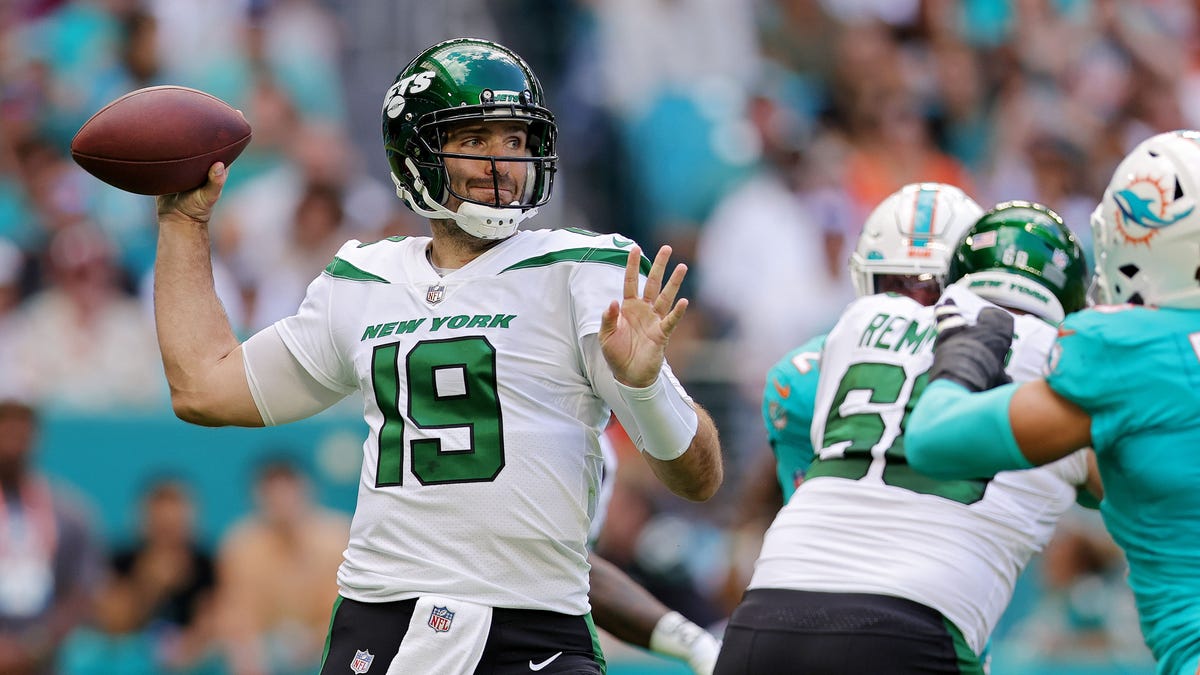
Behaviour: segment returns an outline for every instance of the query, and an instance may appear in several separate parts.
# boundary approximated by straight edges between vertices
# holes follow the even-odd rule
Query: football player
[[[180,418],[203,425],[277,425],[315,414],[356,390],[364,397],[364,462],[350,539],[338,576],[340,598],[335,606],[322,673],[381,672],[601,673],[604,665],[589,612],[587,532],[597,499],[602,461],[598,439],[613,410],[664,484],[688,500],[707,500],[723,480],[719,444],[709,415],[689,399],[663,359],[664,350],[688,303],[676,297],[687,268],[678,265],[668,277],[669,246],[647,261],[634,242],[616,236],[569,230],[517,230],[550,197],[556,168],[556,127],[536,76],[519,56],[501,45],[479,39],[454,39],[428,47],[402,70],[384,96],[382,115],[385,148],[398,194],[411,209],[429,219],[432,237],[395,237],[372,243],[349,241],[310,286],[298,312],[238,344],[212,288],[207,224],[226,177],[224,165],[213,164],[208,183],[195,191],[159,197],[159,241],[155,277],[155,316],[173,406]]]
[[[937,309],[907,295],[884,292],[879,280],[847,308],[824,342],[811,434],[814,450],[805,478],[767,531],[747,592],[731,616],[715,672],[719,674],[797,672],[825,674],[880,672],[984,673],[988,637],[1008,603],[1020,571],[1051,537],[1056,520],[1076,501],[1077,490],[1089,482],[1089,461],[1086,449],[1035,472],[1012,472],[987,480],[940,481],[914,471],[906,462],[907,419],[929,380]],[[950,257],[943,302],[953,301],[959,314],[1016,322],[1019,339],[1014,342],[1007,373],[1015,379],[1029,380],[1038,374],[1064,314],[1083,307],[1086,273],[1079,244],[1054,212],[1029,202],[1008,202],[995,206],[970,226]],[[905,225],[905,219],[890,218],[890,228]]]
[[[852,282],[858,298],[883,292],[907,296],[923,305],[933,305],[942,292],[951,253],[962,234],[983,214],[982,208],[958,187],[940,183],[914,183],[903,186],[880,203],[867,218],[849,261]],[[821,350],[826,338],[824,334],[812,338],[787,354],[769,370],[763,397],[763,414],[769,442],[775,458],[774,466],[785,503],[802,480],[813,457],[813,448],[810,433],[818,380]]]
[[[1157,135],[1136,146],[1118,166],[1092,218],[1097,306],[1067,318],[1060,330],[1043,379],[993,388],[1010,336],[1005,325],[956,326],[939,337],[931,383],[912,415],[913,440],[908,458],[920,471],[947,478],[983,479],[995,473],[1055,462],[1082,444],[1094,447],[1106,491],[1100,511],[1109,531],[1125,553],[1145,641],[1163,674],[1195,673],[1200,663],[1200,495],[1195,488],[1200,462],[1193,450],[1200,445],[1200,228],[1200,131],[1177,131]]]

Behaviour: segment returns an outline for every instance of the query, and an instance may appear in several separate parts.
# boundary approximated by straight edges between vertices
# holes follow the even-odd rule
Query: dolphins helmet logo
[[[1113,197],[1118,209],[1115,221],[1117,229],[1128,244],[1149,244],[1150,240],[1163,228],[1170,226],[1190,215],[1196,207],[1192,199],[1183,200],[1177,182],[1170,188],[1164,185],[1165,179],[1139,175],[1132,178],[1125,188],[1114,192]]]

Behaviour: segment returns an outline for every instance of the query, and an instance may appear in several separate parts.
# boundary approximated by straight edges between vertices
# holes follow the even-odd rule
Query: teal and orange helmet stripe
[[[910,254],[920,256],[930,256],[927,246],[934,236],[933,225],[936,209],[939,188],[935,185],[921,187],[914,195],[914,213],[912,221],[912,230],[909,235]]]

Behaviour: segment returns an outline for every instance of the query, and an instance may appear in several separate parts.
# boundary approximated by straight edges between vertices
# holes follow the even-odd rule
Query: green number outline
[[[840,408],[851,391],[870,391],[870,403],[883,404],[899,403],[909,377],[901,364],[861,362],[850,366],[840,381],[824,426],[823,448],[836,443],[850,441],[842,457],[823,458],[815,456],[806,478],[829,476],[857,480],[865,477],[873,460],[871,451],[882,439],[888,428],[880,412],[866,412],[841,415]],[[882,479],[885,484],[919,493],[937,496],[968,505],[983,499],[989,480],[937,480],[913,470],[907,462],[904,450],[904,435],[908,420],[916,403],[928,382],[928,372],[923,372],[916,375],[906,401],[898,432],[892,444],[883,452],[884,466]]]
[[[372,383],[376,402],[384,419],[378,435],[376,487],[402,486],[406,425],[421,429],[469,428],[470,446],[462,450],[441,450],[442,441],[436,438],[414,439],[408,442],[411,471],[422,485],[494,481],[505,465],[502,413],[496,376],[496,349],[485,337],[466,336],[442,340],[419,341],[404,358],[407,396],[402,414],[399,399],[400,363],[398,342],[375,346],[372,357]],[[462,394],[438,397],[435,384],[437,370],[461,369],[466,387]]]

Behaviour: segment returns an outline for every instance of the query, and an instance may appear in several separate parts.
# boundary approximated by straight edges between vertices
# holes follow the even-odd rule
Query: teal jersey
[[[777,473],[786,503],[803,479],[812,461],[814,453],[810,433],[819,377],[819,358],[826,336],[820,334],[787,354],[769,370],[763,398],[762,409],[769,441],[777,461]]]
[[[1125,552],[1129,565],[1129,582],[1136,598],[1143,634],[1163,674],[1195,673],[1200,655],[1200,311],[1122,306],[1087,310],[1066,318],[1049,361],[1047,380],[1050,388],[1091,414],[1092,436],[1105,491],[1101,511],[1109,532]]]

